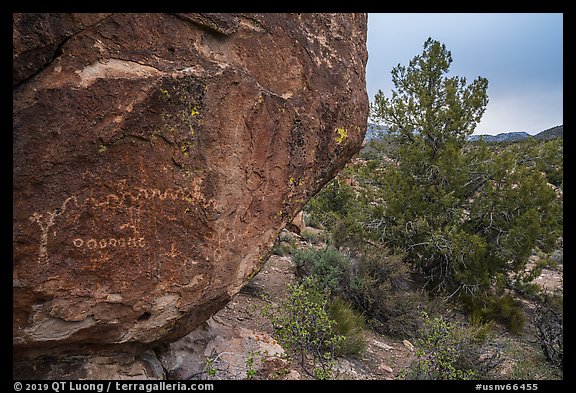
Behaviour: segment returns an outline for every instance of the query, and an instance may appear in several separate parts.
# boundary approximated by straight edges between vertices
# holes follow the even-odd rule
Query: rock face
[[[13,378],[21,380],[32,379],[53,380],[58,379],[77,380],[81,379],[96,380],[108,379],[113,380],[159,380],[166,379],[166,373],[162,364],[153,351],[148,350],[138,354],[122,352],[96,353],[87,353],[68,357],[61,359],[51,356],[38,357],[33,360],[21,359],[13,361]]]
[[[300,211],[293,219],[290,223],[287,224],[286,228],[290,231],[299,235],[306,229],[306,224],[305,224],[303,211]]]
[[[48,354],[117,350],[142,352],[153,344],[169,343],[181,338],[216,312],[257,272],[272,247],[276,235],[304,205],[360,149],[366,127],[368,104],[365,82],[367,16],[361,14],[14,14],[13,91],[13,339],[15,359],[23,359]]]
[[[272,338],[267,333],[255,331],[241,327],[228,326],[214,317],[210,319],[183,338],[171,344],[160,356],[160,360],[170,379],[188,380],[193,379],[248,379],[250,371],[255,373],[264,370],[267,362],[281,361],[280,357],[285,355],[283,348]]]

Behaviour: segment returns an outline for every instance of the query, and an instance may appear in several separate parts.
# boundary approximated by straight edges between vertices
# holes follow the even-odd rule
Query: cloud
[[[491,97],[485,113],[481,122],[476,129],[475,134],[497,134],[501,132],[524,131],[530,134],[535,134],[546,129],[563,123],[563,110],[562,87],[549,89],[532,87]]]
[[[407,65],[410,59],[422,52],[425,39],[431,37],[445,44],[452,53],[453,61],[449,76],[464,76],[470,82],[479,76],[489,79],[489,104],[483,120],[477,129],[477,133],[494,133],[510,131],[523,131],[534,133],[562,123],[563,99],[563,14],[524,13],[520,14],[507,13],[429,14],[369,14],[368,43],[369,56],[367,70],[367,87],[370,101],[379,89],[389,96],[392,86],[390,71],[399,64]]]

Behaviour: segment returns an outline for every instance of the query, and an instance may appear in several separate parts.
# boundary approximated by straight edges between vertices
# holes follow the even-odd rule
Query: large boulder
[[[25,359],[41,355],[113,350],[145,351],[152,344],[168,343],[180,339],[226,304],[262,266],[278,233],[302,207],[360,148],[366,128],[368,105],[365,82],[367,15],[357,14],[14,14],[13,91],[13,339],[15,359]]]

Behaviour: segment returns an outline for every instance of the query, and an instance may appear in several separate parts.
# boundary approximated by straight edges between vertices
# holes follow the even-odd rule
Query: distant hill
[[[527,139],[531,137],[542,140],[547,140],[557,138],[563,138],[563,125],[559,125],[543,131],[533,136],[525,132],[514,132],[500,133],[496,135],[474,135],[467,137],[467,140],[472,142],[480,140],[481,137],[487,142],[494,142],[498,143],[513,142]],[[365,139],[368,142],[375,139],[379,139],[388,134],[388,129],[386,126],[373,123],[368,123]]]
[[[495,135],[473,135],[468,137],[468,141],[472,141],[472,142],[480,140],[480,138],[487,142],[512,142],[526,139],[530,137],[529,133],[523,132],[510,132],[506,133],[502,133]]]
[[[557,138],[563,138],[563,125],[559,125],[548,129],[541,132],[535,135],[534,138],[543,140],[547,140]]]
[[[532,136],[525,132],[514,132],[502,133],[495,135],[472,135],[467,138],[468,141],[478,141],[481,137],[487,142],[511,142],[523,140],[532,137],[536,139],[546,140],[563,137],[563,125],[559,125],[543,131],[533,136]]]

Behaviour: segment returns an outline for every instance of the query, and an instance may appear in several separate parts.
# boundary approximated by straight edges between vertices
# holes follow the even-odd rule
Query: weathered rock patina
[[[14,14],[13,165],[13,341],[15,358],[29,358],[48,353],[74,353],[97,349],[145,351],[150,345],[177,340],[202,323],[231,299],[264,262],[278,233],[302,207],[359,150],[364,137],[368,108],[365,80],[367,15],[359,14]]]

